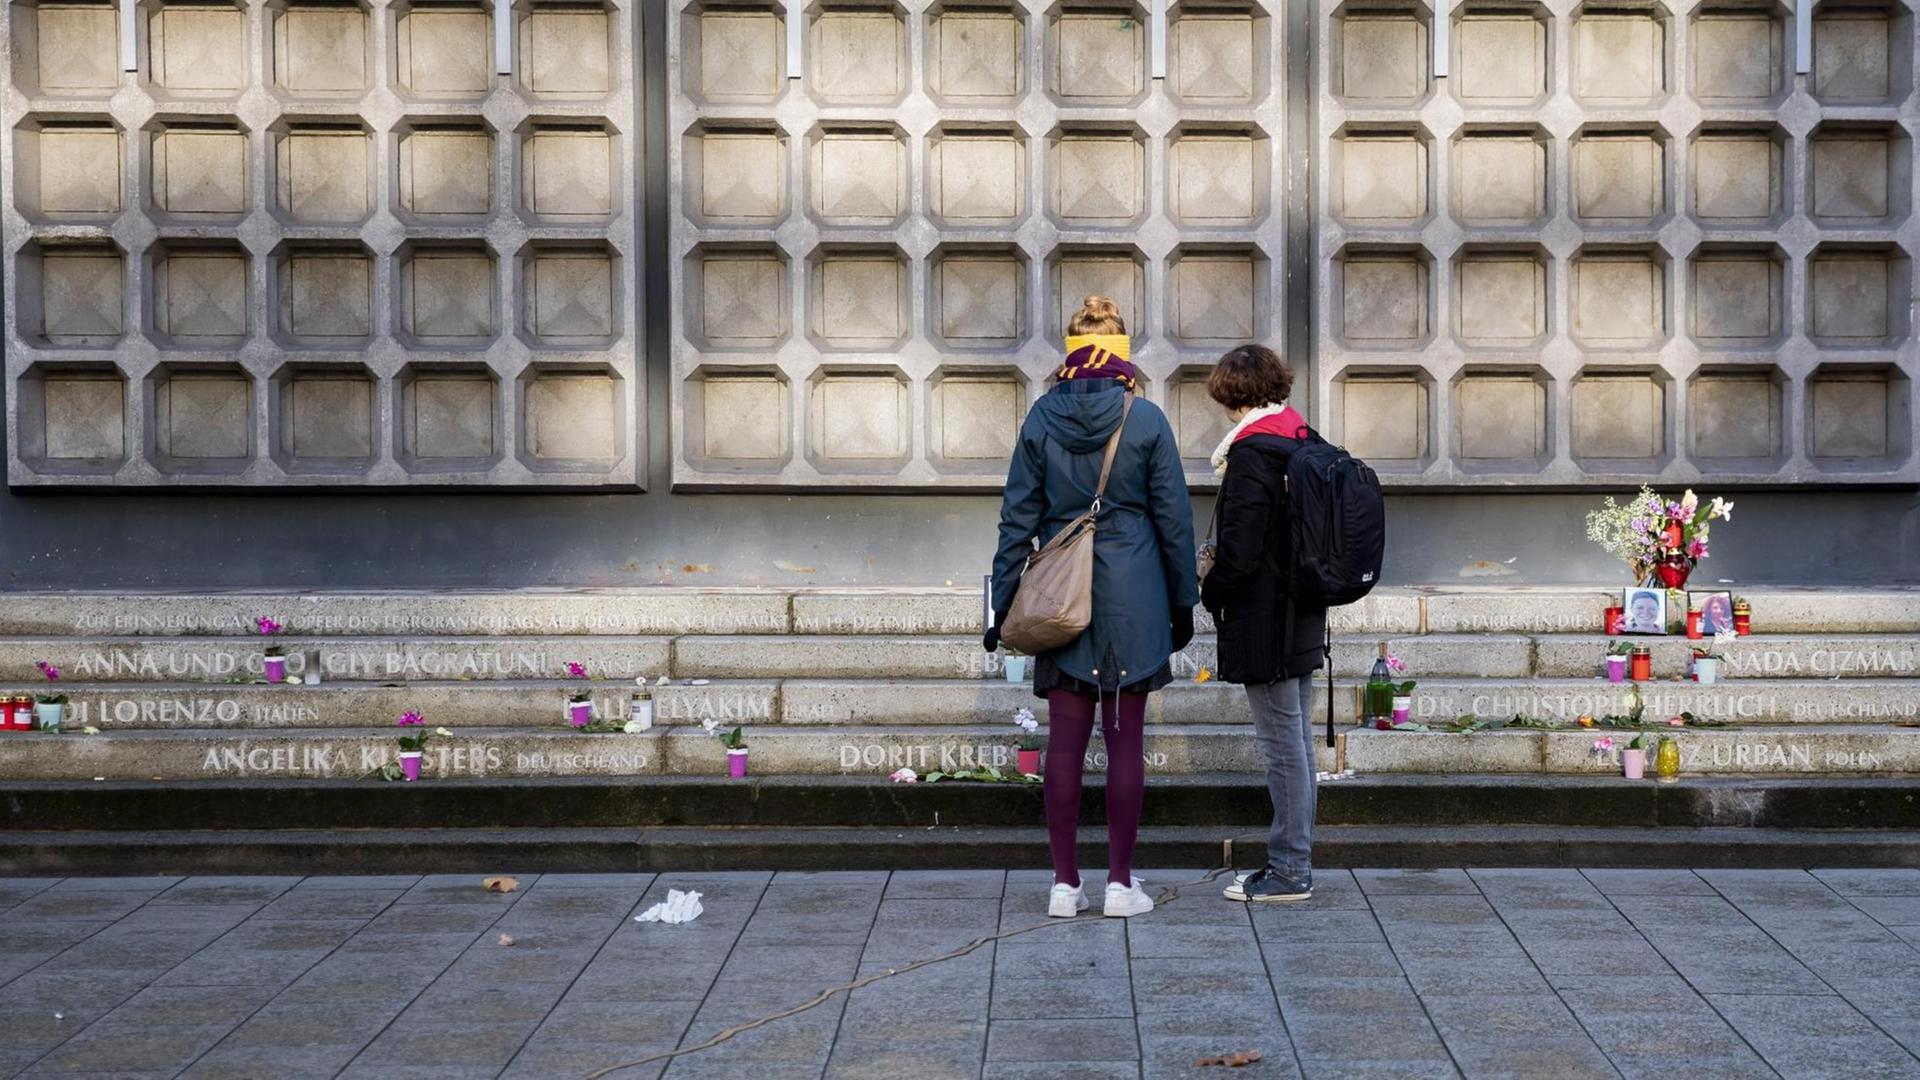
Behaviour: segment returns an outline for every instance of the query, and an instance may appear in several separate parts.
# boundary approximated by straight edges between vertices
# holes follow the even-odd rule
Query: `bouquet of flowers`
[[[1690,488],[1676,501],[1667,501],[1649,487],[1645,486],[1624,505],[1607,496],[1604,505],[1587,515],[1587,537],[1628,564],[1636,583],[1651,584],[1656,580],[1667,588],[1680,588],[1697,562],[1709,554],[1710,522],[1729,519],[1734,504],[1716,496],[1704,505]]]

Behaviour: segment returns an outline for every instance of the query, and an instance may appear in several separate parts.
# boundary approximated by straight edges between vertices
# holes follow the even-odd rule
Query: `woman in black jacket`
[[[1185,648],[1192,636],[1197,589],[1191,505],[1174,433],[1162,410],[1142,399],[1126,405],[1136,381],[1125,327],[1112,301],[1095,295],[1069,321],[1065,360],[1052,387],[1034,403],[1019,433],[1006,482],[992,582],[996,620],[983,641],[989,653],[997,647],[999,625],[1013,601],[1027,556],[1091,506],[1107,441],[1117,429],[1121,434],[1095,528],[1091,624],[1073,642],[1035,658],[1034,692],[1048,702],[1049,726],[1044,764],[1044,799],[1055,877],[1048,913],[1069,918],[1088,907],[1074,858],[1084,762],[1098,706],[1107,755],[1106,800],[1109,840],[1109,874],[1103,914],[1122,918],[1151,910],[1153,904],[1132,873],[1131,860],[1144,792],[1143,726],[1148,693],[1171,682],[1170,654]]]
[[[1297,605],[1286,592],[1291,560],[1286,474],[1289,457],[1307,435],[1305,421],[1286,404],[1294,381],[1291,368],[1269,348],[1246,344],[1223,355],[1208,379],[1209,395],[1227,410],[1235,425],[1211,457],[1221,483],[1215,506],[1215,562],[1203,582],[1202,603],[1214,617],[1218,634],[1218,676],[1246,686],[1256,733],[1267,763],[1267,781],[1274,812],[1265,867],[1228,887],[1227,898],[1244,901],[1304,900],[1311,895],[1311,833],[1317,798],[1314,741],[1307,717],[1312,673],[1323,663],[1326,610]]]

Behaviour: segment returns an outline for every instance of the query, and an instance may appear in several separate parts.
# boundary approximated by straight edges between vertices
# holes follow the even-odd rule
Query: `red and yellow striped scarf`
[[[1056,373],[1056,378],[1063,380],[1086,379],[1111,379],[1119,381],[1130,391],[1136,389],[1137,372],[1130,360],[1130,339],[1125,335],[1070,335],[1065,339],[1066,359]]]

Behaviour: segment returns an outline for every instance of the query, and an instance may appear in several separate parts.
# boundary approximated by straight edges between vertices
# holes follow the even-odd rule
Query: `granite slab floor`
[[[722,1030],[805,1004],[826,987],[903,968],[992,934],[1040,926],[744,1031],[713,1047],[604,1073],[633,1078],[1061,1078],[1488,1077],[1920,1078],[1920,870],[1452,870],[1321,872],[1311,903],[1250,909],[1221,899],[1213,881],[1136,920],[1045,919],[1046,872],[671,873],[656,875],[520,875],[514,892],[484,892],[481,876],[0,879],[0,1077],[464,1080],[468,1078],[574,1078],[707,1041]],[[633,920],[674,887],[702,892],[705,914],[679,927]],[[1262,1058],[1246,1068],[1199,1067],[1201,1058],[1257,1050]],[[1150,890],[1201,878],[1201,870],[1146,872]]]

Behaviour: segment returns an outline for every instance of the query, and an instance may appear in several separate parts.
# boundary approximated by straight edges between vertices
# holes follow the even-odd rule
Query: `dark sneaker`
[[[1270,868],[1266,868],[1251,874],[1239,877],[1222,894],[1229,900],[1260,903],[1300,901],[1310,899],[1312,893],[1311,872],[1295,878]]]

